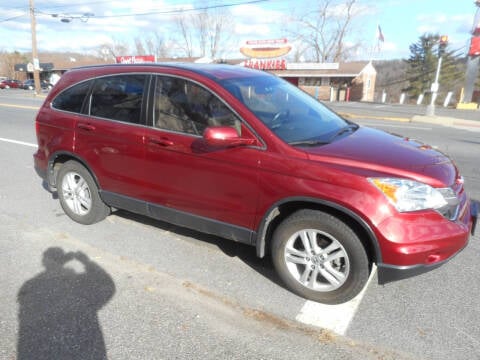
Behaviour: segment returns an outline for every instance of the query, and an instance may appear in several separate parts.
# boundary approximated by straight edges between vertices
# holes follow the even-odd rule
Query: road
[[[480,309],[478,305],[479,237],[473,238],[468,247],[450,262],[437,270],[414,278],[382,286],[377,285],[375,275],[362,296],[343,306],[326,306],[306,301],[290,293],[281,286],[269,260],[257,259],[253,248],[119,211],[100,223],[90,226],[77,225],[64,215],[55,196],[44,189],[32,166],[32,155],[35,150],[34,116],[41,99],[13,91],[0,94],[0,235],[0,268],[3,273],[0,279],[0,359],[27,358],[39,358],[32,355],[45,344],[45,337],[66,328],[72,332],[76,343],[94,343],[93,348],[113,359],[219,359],[465,359],[480,358]],[[357,122],[425,141],[450,154],[456,161],[466,180],[466,187],[471,197],[480,200],[480,170],[478,166],[480,135],[477,129],[454,129],[440,126],[371,120],[366,117]],[[70,254],[85,254],[52,272],[45,266],[54,247]],[[75,323],[85,324],[81,329],[73,327]],[[29,290],[33,288],[35,295],[28,297]]]
[[[413,116],[418,115],[422,116],[426,114],[426,105],[419,105],[421,106],[406,104],[404,105],[396,104],[368,103],[354,102],[334,102],[326,104],[334,110],[344,114],[352,115],[356,119],[366,118],[400,120],[410,120]],[[480,121],[480,110],[461,110],[450,108],[445,108],[441,106],[436,106],[434,115],[442,117],[449,117],[467,120],[476,120]]]

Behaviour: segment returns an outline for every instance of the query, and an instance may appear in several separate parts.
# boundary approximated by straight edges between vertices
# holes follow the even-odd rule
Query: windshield
[[[282,140],[296,146],[310,146],[330,142],[337,136],[346,133],[343,129],[357,129],[351,123],[341,118],[312,97],[291,84],[277,77],[265,73],[254,77],[222,80],[221,84],[237,98]]]

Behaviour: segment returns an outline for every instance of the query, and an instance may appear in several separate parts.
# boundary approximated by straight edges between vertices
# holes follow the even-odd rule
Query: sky
[[[172,21],[180,9],[193,14],[195,8],[217,6],[228,10],[231,14],[232,39],[224,57],[231,58],[241,58],[239,49],[246,40],[289,38],[296,25],[294,19],[308,13],[319,0],[163,0],[34,0],[38,50],[85,53],[92,54],[104,43],[123,41],[133,44],[134,38],[151,36],[155,32],[164,38],[167,44],[172,44],[176,31]],[[359,61],[373,58],[379,60],[409,58],[409,45],[416,42],[423,33],[435,33],[448,36],[450,48],[465,52],[468,45],[477,7],[473,0],[357,0],[355,20],[346,42],[360,42],[362,46],[351,56]],[[32,45],[29,0],[0,0],[0,51],[30,52]],[[378,25],[380,27],[385,41],[377,43]],[[63,23],[61,19],[71,19]]]

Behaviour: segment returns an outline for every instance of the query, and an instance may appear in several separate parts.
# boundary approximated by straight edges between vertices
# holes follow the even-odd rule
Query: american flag
[[[380,26],[381,25],[378,25],[377,34],[377,39],[382,42],[386,41],[385,40],[382,30]]]

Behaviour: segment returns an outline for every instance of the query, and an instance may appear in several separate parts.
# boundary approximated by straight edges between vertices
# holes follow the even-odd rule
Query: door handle
[[[175,143],[167,138],[159,138],[161,139],[155,138],[149,138],[148,141],[150,144],[164,146],[173,146],[174,144]]]
[[[79,128],[87,131],[92,131],[96,129],[94,125],[88,124],[80,123],[76,126]]]

